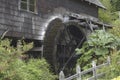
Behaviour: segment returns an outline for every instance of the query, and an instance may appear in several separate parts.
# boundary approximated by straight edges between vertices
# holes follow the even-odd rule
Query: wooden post
[[[94,61],[92,62],[93,70],[93,76],[95,80],[97,80],[96,73],[96,62]]]
[[[41,48],[41,60],[43,57],[43,49],[44,45],[42,45]]]
[[[81,80],[81,69],[79,65],[78,64],[76,68],[76,72],[78,75],[77,80]]]
[[[65,80],[65,77],[63,72],[62,70],[59,74],[59,80]]]
[[[108,56],[107,61],[108,65],[110,65],[111,61],[110,60],[110,56]]]

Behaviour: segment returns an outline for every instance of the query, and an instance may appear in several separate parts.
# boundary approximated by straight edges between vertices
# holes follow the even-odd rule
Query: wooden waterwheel
[[[53,67],[52,68],[57,74],[60,70],[71,71],[72,68],[73,70],[73,66],[74,68],[76,63],[77,57],[75,53],[75,49],[82,46],[82,44],[85,40],[86,39],[85,36],[85,32],[81,27],[76,24],[78,23],[70,23],[66,24],[62,23],[63,22],[59,19],[54,19],[54,20],[50,22],[47,30],[46,33],[44,40],[44,46],[43,50],[44,56]]]

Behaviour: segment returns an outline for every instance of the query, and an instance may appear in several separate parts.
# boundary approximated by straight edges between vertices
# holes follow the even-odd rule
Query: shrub
[[[26,61],[23,60],[23,57],[27,56],[22,54],[27,51],[31,48],[32,48],[32,43],[27,44],[23,41],[21,41],[23,42],[19,41],[20,44],[17,47],[17,48],[10,46],[10,44],[11,40],[7,39],[3,40],[0,40],[0,80],[55,80],[56,76],[55,76],[50,72],[48,63],[44,60],[46,59],[30,59]]]
[[[7,80],[5,79],[10,80],[55,80],[55,76],[53,76],[53,75],[49,70],[49,66],[44,59],[40,60],[41,59],[37,60],[39,59],[31,59],[26,63],[21,60],[17,59],[16,61],[11,62],[11,64],[9,64],[9,68],[6,69],[8,70],[2,71],[1,75],[2,73],[1,79],[3,80]]]
[[[81,55],[79,59],[78,60],[78,64],[80,64],[83,69],[85,69],[91,66],[90,65],[90,64],[92,60],[94,60],[99,61],[96,63],[102,63],[105,59],[106,61],[106,56],[111,54],[109,53],[112,52],[113,49],[117,48],[120,44],[119,45],[120,40],[112,34],[109,33],[104,31],[105,30],[98,30],[96,31],[89,36],[88,40],[84,43],[82,48],[80,49],[76,49],[78,55],[79,54]]]
[[[102,77],[102,79],[108,80],[106,79],[112,80],[110,79],[114,80],[120,80],[117,78],[116,77],[120,76],[120,51],[115,50],[114,50],[112,55],[111,53],[111,62],[110,66],[106,66],[99,71],[101,72],[105,72],[105,76]],[[114,78],[115,79],[113,79],[113,78]]]
[[[110,30],[110,32],[116,36],[118,36],[120,39],[120,20],[118,19],[119,20],[115,20],[112,24],[114,25],[113,29]]]

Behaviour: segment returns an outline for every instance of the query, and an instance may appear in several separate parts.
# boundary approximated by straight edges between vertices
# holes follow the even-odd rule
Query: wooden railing
[[[71,80],[75,79],[78,80],[82,80],[82,75],[84,75],[88,73],[93,72],[93,76],[87,79],[88,80],[96,80],[101,77],[106,73],[103,72],[98,74],[97,71],[97,69],[99,69],[105,66],[109,66],[110,64],[110,57],[108,57],[107,60],[107,62],[100,65],[96,66],[96,62],[94,60],[92,63],[92,68],[90,68],[84,71],[81,71],[81,69],[79,65],[76,67],[76,74],[73,75],[67,78],[66,79],[64,73],[62,70],[59,74],[59,80]]]

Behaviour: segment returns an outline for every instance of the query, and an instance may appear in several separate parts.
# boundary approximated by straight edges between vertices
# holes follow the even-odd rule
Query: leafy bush
[[[102,77],[102,79],[108,80],[112,80],[110,79],[115,80],[119,80],[119,78],[115,78],[119,76],[120,76],[120,51],[114,50],[112,55],[111,53],[111,62],[110,66],[106,66],[99,71],[101,72],[105,72],[105,76]],[[116,79],[113,79],[114,78]]]
[[[6,69],[8,70],[2,71],[2,73],[0,74],[4,75],[0,78],[3,80],[7,79],[10,80],[55,80],[55,76],[52,75],[49,70],[49,66],[44,59],[40,60],[36,59],[35,61],[35,59],[31,59],[26,63],[21,60],[17,59],[19,60],[17,60],[13,62],[12,61],[10,65],[9,63],[9,68]]]
[[[114,17],[113,17],[109,11],[104,10],[100,9],[99,12],[99,19],[104,22],[109,23],[111,23]]]
[[[112,12],[113,7],[110,2],[110,0],[100,0],[102,3],[107,9],[108,10],[99,9],[99,16],[100,20],[104,22],[111,23],[114,17],[115,16],[111,14]]]
[[[22,54],[27,51],[31,48],[32,48],[32,43],[28,44],[27,44],[24,42],[19,41],[19,46],[18,44],[17,48],[15,48],[11,46],[10,45],[11,40],[7,39],[3,40],[0,40],[0,80],[55,80],[56,76],[55,76],[50,72],[48,63],[43,59],[30,59],[26,61],[22,60],[27,56],[25,55]]]
[[[78,58],[78,62],[81,66],[81,68],[82,66],[84,70],[85,69],[91,66],[90,65],[90,64],[92,60],[97,60],[98,62],[96,63],[101,63],[106,59],[106,55],[109,55],[110,53],[111,52],[119,46],[120,40],[116,37],[113,35],[109,33],[104,31],[105,30],[98,30],[96,31],[89,36],[88,41],[87,41],[84,43],[82,48],[80,49],[76,49],[78,55],[79,54],[81,55],[79,59]]]
[[[120,38],[120,20],[118,20],[120,19],[116,20],[113,22],[111,23],[115,26],[110,30],[111,33]]]
[[[119,0],[115,1],[117,0],[100,0],[102,3],[106,8],[106,10],[100,9],[99,10],[99,16],[100,20],[104,22],[111,23],[111,24],[118,19],[119,19],[119,14],[117,8],[118,6],[116,5],[120,4],[117,2],[120,2]],[[117,7],[116,8],[116,6],[117,6]]]

